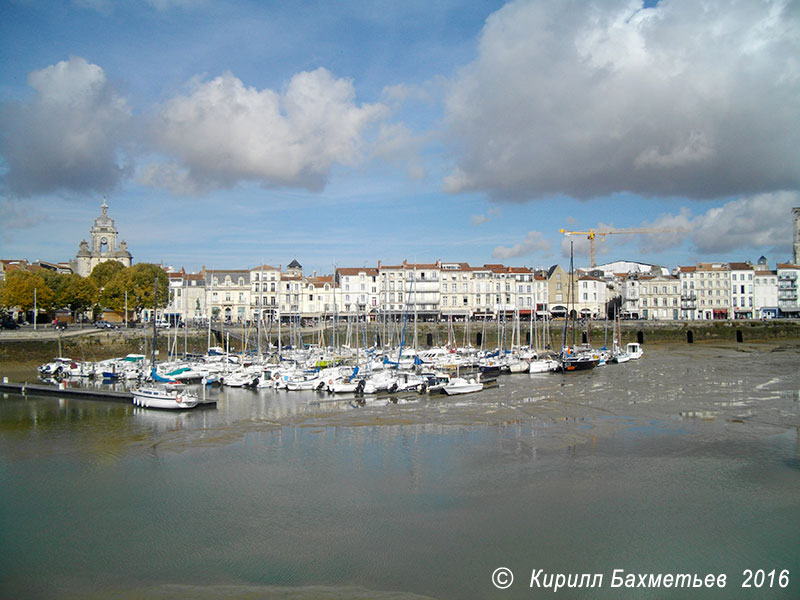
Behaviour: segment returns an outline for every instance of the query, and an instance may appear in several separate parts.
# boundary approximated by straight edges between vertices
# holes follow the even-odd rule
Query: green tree
[[[17,270],[7,274],[5,283],[0,290],[0,305],[7,309],[17,308],[26,312],[34,308],[34,290],[35,290],[37,308],[43,308],[48,311],[52,306],[55,294],[40,275],[27,271]]]
[[[100,290],[119,273],[127,268],[121,263],[113,260],[109,260],[96,265],[89,276],[94,282]]]
[[[87,278],[83,278],[76,274],[64,275],[56,292],[56,306],[67,307],[75,314],[85,311],[97,303],[99,296],[99,290],[94,280]]]
[[[100,296],[100,303],[105,307],[117,311],[125,310],[125,295],[127,291],[127,307],[139,314],[141,310],[154,308],[153,295],[154,281],[158,279],[157,291],[158,307],[163,308],[168,304],[168,278],[165,272],[157,265],[145,263],[139,263],[117,273],[104,287]]]

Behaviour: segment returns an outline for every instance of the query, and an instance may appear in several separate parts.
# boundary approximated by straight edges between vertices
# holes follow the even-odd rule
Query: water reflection
[[[488,581],[492,570],[502,563],[520,574],[538,567],[550,572],[610,573],[616,567],[631,572],[712,572],[733,575],[760,565],[799,572],[794,524],[800,521],[800,427],[796,352],[777,353],[762,361],[721,349],[667,348],[649,351],[641,361],[576,374],[502,377],[498,387],[461,398],[410,396],[365,401],[364,406],[309,392],[217,390],[217,407],[178,412],[152,411],[126,404],[6,395],[0,402],[0,515],[5,516],[0,547],[0,597],[158,597],[414,598],[413,594],[443,599],[499,597]],[[504,598],[531,597],[531,590],[520,586],[503,594]],[[591,596],[617,597],[616,590],[592,590]]]

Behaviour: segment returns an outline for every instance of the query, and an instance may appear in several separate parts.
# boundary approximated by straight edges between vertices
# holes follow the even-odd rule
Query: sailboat
[[[597,365],[597,358],[590,352],[578,351],[575,346],[575,342],[574,338],[575,332],[574,313],[574,274],[573,247],[571,241],[568,298],[568,313],[565,317],[562,335],[562,344],[560,358],[562,372],[569,372],[592,369]],[[568,347],[566,343],[567,329],[567,323],[569,318],[573,318],[573,345]],[[570,304],[573,306],[570,311]]]
[[[194,408],[201,402],[197,395],[186,390],[184,385],[179,383],[164,383],[162,378],[156,373],[155,358],[157,335],[157,331],[155,315],[155,310],[157,306],[157,288],[158,280],[156,276],[154,286],[154,311],[152,320],[153,326],[153,340],[151,360],[151,376],[153,380],[153,384],[141,385],[132,390],[132,400],[134,405],[146,408],[173,409],[171,410]]]

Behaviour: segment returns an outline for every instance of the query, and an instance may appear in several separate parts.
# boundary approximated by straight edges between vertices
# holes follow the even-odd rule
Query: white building
[[[754,318],[774,318],[779,316],[778,301],[778,283],[777,272],[768,268],[766,257],[761,257],[755,267],[754,274],[753,298],[754,300]]]
[[[755,309],[754,302],[754,271],[753,267],[750,263],[738,262],[732,262],[728,264],[729,268],[731,292],[731,312],[728,318],[739,319],[748,319],[753,318]]]
[[[781,317],[796,317],[800,316],[800,303],[798,297],[798,279],[800,279],[800,266],[788,263],[779,263],[777,266],[778,294],[778,305]]]
[[[183,268],[180,272],[168,272],[169,300],[164,312],[171,323],[182,322],[186,324],[196,324],[204,321],[208,316],[208,296],[204,278],[202,274],[187,274]]]
[[[249,270],[250,292],[250,305],[247,320],[273,321],[279,319],[280,309],[279,297],[280,293],[281,274],[280,269],[269,265],[260,265]]]
[[[671,275],[645,276],[639,276],[640,318],[652,320],[677,320],[681,318],[681,283],[678,277]]]

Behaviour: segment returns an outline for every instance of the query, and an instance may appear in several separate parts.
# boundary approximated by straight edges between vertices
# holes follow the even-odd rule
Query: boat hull
[[[133,400],[134,405],[146,408],[150,408],[174,410],[179,410],[193,408],[197,406],[199,402],[197,397],[182,390],[164,390],[156,388],[140,388],[132,392]]]

